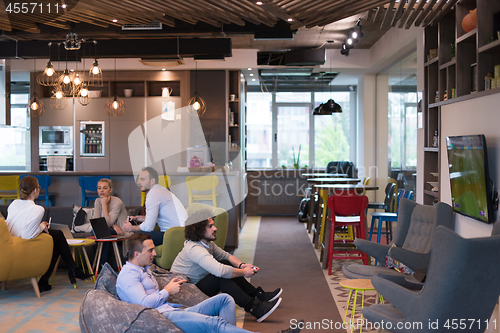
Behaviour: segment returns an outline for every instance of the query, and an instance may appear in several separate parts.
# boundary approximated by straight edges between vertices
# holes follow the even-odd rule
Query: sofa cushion
[[[94,290],[105,290],[109,292],[112,296],[119,299],[116,289],[116,285],[117,275],[116,273],[107,262],[103,266],[97,278]]]

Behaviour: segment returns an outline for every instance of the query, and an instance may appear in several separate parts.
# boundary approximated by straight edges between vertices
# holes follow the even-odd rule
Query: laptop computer
[[[63,233],[66,239],[73,239],[73,236],[68,226],[69,225],[63,224],[51,223],[50,225],[50,229],[57,230],[61,230]]]
[[[126,238],[122,236],[112,235],[109,227],[108,226],[104,217],[99,217],[101,218],[90,219],[90,222],[94,233],[96,237],[96,239],[104,239],[115,240],[124,238]]]

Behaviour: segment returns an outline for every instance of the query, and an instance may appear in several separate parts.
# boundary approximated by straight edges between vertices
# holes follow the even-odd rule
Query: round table
[[[124,236],[117,236],[112,238],[104,239],[96,239],[95,235],[87,238],[93,240],[98,244],[96,256],[93,263],[92,267],[94,268],[95,272],[95,277],[97,278],[102,250],[103,244],[106,243],[110,243],[112,244],[116,260],[118,266],[118,270],[120,271],[122,267],[121,257],[119,253],[117,242],[125,240],[127,238]]]
[[[93,270],[88,257],[87,252],[82,248],[85,247],[95,245],[95,241],[93,239],[75,238],[66,239],[70,248],[73,258],[76,262],[75,250],[80,252],[80,259],[82,259],[82,254],[85,259],[85,263],[81,260],[82,267],[85,272],[85,265],[89,273],[94,274]],[[52,285],[58,266],[60,259],[60,255],[54,267],[54,269],[51,278],[50,284]],[[95,283],[95,279],[93,276],[93,280]],[[77,284],[74,284],[75,289]]]
[[[353,290],[355,292],[351,309],[351,318],[350,316],[351,323],[355,323],[354,317],[358,291],[362,292],[361,310],[364,305],[364,299],[365,291],[375,290],[372,284],[370,279],[349,279],[347,280],[343,280],[339,282],[339,285],[345,288],[350,290],[346,307],[346,310],[344,318],[344,323],[346,323],[347,314],[349,309],[349,305],[351,300]],[[384,304],[384,300],[382,296],[377,293],[376,302],[378,304],[380,299],[380,303]],[[351,327],[351,333],[353,330],[354,324]],[[363,317],[361,314],[361,320]],[[362,326],[360,332],[362,331]]]

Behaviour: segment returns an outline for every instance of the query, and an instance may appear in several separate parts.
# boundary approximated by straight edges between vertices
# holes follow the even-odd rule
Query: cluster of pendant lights
[[[79,71],[77,67],[75,70],[68,71],[67,62],[64,71],[56,70],[49,59],[45,69],[36,79],[37,83],[43,86],[52,87],[50,102],[51,107],[56,110],[63,110],[68,104],[67,98],[76,98],[81,105],[85,106],[89,104],[92,98],[89,92],[89,87],[103,87],[102,71],[96,58],[93,63],[88,72],[85,70]],[[114,116],[123,115],[125,108],[123,101],[117,96],[116,89],[114,94],[108,101],[106,105],[106,110],[109,116]],[[26,106],[29,117],[38,117],[44,115],[45,107],[35,91],[30,100]],[[59,52],[60,45],[63,44],[66,51],[77,51],[84,40],[78,40],[77,34],[71,33],[66,36],[66,41],[58,44],[58,63],[60,63]],[[85,67],[85,54],[83,57],[83,67]],[[116,58],[115,60],[115,81],[116,79]],[[97,45],[97,41],[93,41],[96,50]],[[53,43],[49,43],[49,55],[52,44]]]

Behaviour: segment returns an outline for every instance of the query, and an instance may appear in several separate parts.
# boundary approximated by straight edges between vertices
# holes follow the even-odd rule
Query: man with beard
[[[237,304],[251,314],[260,322],[267,318],[280,304],[282,289],[279,288],[271,292],[266,292],[260,287],[254,287],[244,278],[249,278],[259,271],[258,267],[248,263],[244,263],[234,256],[220,248],[212,241],[216,239],[217,229],[214,224],[213,215],[211,209],[200,209],[189,216],[186,221],[185,232],[185,241],[183,250],[177,256],[171,268],[171,272],[179,272],[188,276],[190,282],[194,284],[209,297],[217,295],[219,291],[231,295]]]

